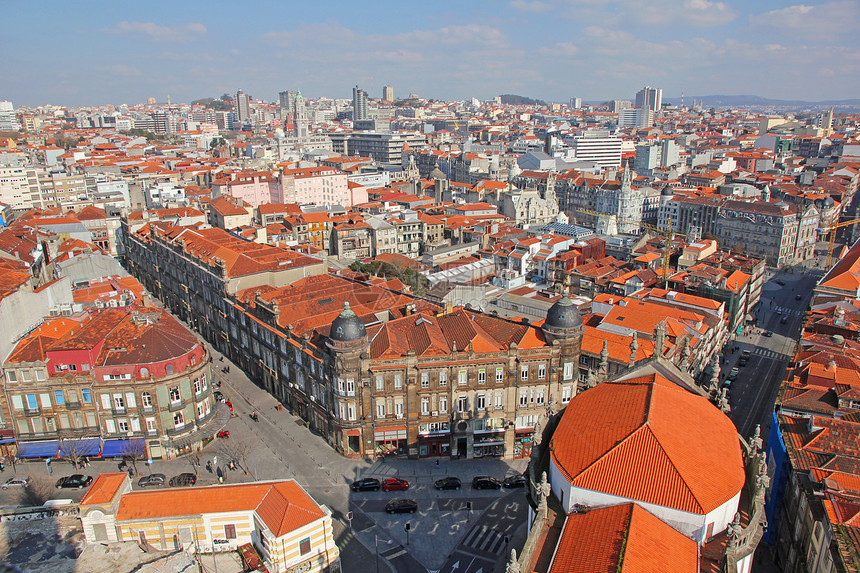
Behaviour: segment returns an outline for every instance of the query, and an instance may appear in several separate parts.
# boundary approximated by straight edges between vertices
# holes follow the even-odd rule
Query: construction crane
[[[830,234],[825,268],[829,268],[832,262],[834,246],[835,246],[836,232],[839,228],[853,225],[860,222],[860,218],[856,218],[848,221],[834,222],[829,228],[829,234]]]
[[[576,209],[576,212],[587,214],[600,218],[613,218],[617,221],[623,221],[665,236],[666,238],[663,250],[662,265],[664,288],[668,285],[669,262],[671,253],[672,243],[675,236],[690,238],[686,234],[675,232],[672,228],[672,221],[671,216],[667,219],[667,224],[665,230],[656,226],[632,219],[621,218],[611,214],[584,209]]]

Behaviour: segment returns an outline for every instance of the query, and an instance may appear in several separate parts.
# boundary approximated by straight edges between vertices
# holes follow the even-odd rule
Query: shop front
[[[407,430],[405,426],[394,426],[396,427],[376,428],[375,433],[375,454],[377,457],[384,456],[389,456],[406,455],[407,451]]]
[[[476,431],[473,444],[473,455],[475,458],[484,457],[500,457],[504,455],[505,445],[504,431],[480,432]]]
[[[450,456],[450,448],[451,440],[449,422],[439,423],[423,424],[419,426],[418,443],[418,453],[419,457],[433,457]]]
[[[532,446],[532,442],[534,430],[533,428],[516,429],[514,445],[514,458],[525,458],[531,456]]]

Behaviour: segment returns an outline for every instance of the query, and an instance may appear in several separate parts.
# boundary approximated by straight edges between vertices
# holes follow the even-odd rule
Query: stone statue
[[[754,433],[749,443],[750,447],[750,452],[753,454],[757,453],[762,447],[762,440],[760,436],[761,429],[758,423],[755,428]]]
[[[540,420],[538,420],[535,425],[532,441],[534,445],[539,446],[542,440],[542,432]]]
[[[629,366],[632,367],[635,365],[636,360],[636,356],[638,348],[637,332],[635,330],[632,334],[632,339],[630,344],[630,348],[631,352],[630,357]]]
[[[588,375],[586,379],[586,384],[587,388],[593,388],[597,386],[599,381],[596,373],[590,370]]]
[[[732,543],[736,544],[743,530],[742,526],[740,524],[740,513],[736,513],[731,523],[728,528],[728,532],[727,533]]]
[[[547,480],[547,473],[542,471],[541,480],[537,487],[538,507],[538,513],[542,515],[546,515],[548,503],[548,497],[551,491],[551,487]]]
[[[606,381],[608,376],[608,359],[609,355],[608,346],[608,341],[604,340],[603,347],[600,354],[600,360],[598,370],[598,377],[600,382]]]
[[[515,549],[511,549],[511,553],[510,558],[506,566],[505,573],[521,573],[521,569],[518,561],[516,551]]]
[[[720,395],[719,406],[720,410],[727,415],[730,415],[731,409],[728,399],[727,393],[727,389],[723,388]]]
[[[665,339],[665,326],[663,322],[659,322],[655,329],[654,356],[662,356]]]

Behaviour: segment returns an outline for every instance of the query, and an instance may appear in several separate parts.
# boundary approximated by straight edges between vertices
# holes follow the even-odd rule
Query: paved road
[[[483,514],[475,520],[474,524],[454,550],[448,557],[440,570],[440,573],[489,573],[495,570],[499,561],[506,559],[509,553],[510,541],[514,532],[528,517],[528,506],[523,490],[516,490],[493,502]]]

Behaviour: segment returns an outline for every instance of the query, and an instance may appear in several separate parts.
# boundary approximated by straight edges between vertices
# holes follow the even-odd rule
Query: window
[[[482,368],[478,370],[478,383],[483,385],[486,381],[486,368]]]
[[[521,365],[521,380],[528,380],[529,370],[528,365]]]
[[[130,408],[135,408],[136,406],[136,401],[135,394],[132,392],[127,392],[125,396],[127,405]]]
[[[379,392],[383,392],[384,390],[384,378],[381,376],[377,376],[376,379],[376,391]]]
[[[504,393],[502,392],[496,392],[495,395],[495,410],[499,410],[503,409],[503,399]]]
[[[421,400],[421,415],[429,415],[430,411],[430,398],[428,397],[422,397]]]
[[[398,419],[403,417],[403,404],[402,400],[397,400],[394,405],[395,409],[395,415]]]
[[[311,551],[311,542],[310,537],[300,540],[299,547],[301,555],[305,555]]]
[[[539,389],[536,393],[535,402],[536,400],[537,405],[544,405],[545,401],[545,393],[544,389]]]
[[[468,381],[467,375],[467,371],[465,370],[460,370],[458,373],[458,385],[466,385]]]
[[[346,394],[349,396],[354,396],[355,394],[355,382],[354,378],[347,378],[346,381]]]
[[[58,390],[54,392],[55,399],[55,403],[59,406],[60,405],[64,405],[65,403],[64,395],[62,390]]]
[[[427,372],[422,372],[420,377],[421,383],[421,388],[429,388],[430,383],[429,382],[429,373]]]
[[[528,405],[528,391],[526,390],[521,390],[520,394],[519,395],[519,404],[522,408]]]
[[[447,372],[442,370],[439,374],[439,387],[443,387],[447,386]]]
[[[572,362],[568,362],[563,364],[563,380],[572,380],[574,371]]]
[[[201,380],[200,378],[195,378],[193,382],[193,388],[195,394],[199,394],[206,389],[205,384],[205,379]]]
[[[36,380],[39,381],[45,381],[46,379],[45,371],[41,369],[36,369],[35,373],[36,375]]]
[[[476,409],[479,410],[485,410],[486,408],[486,396],[483,394],[478,394],[476,397]]]
[[[459,396],[458,399],[458,412],[466,412],[468,409],[468,397],[466,396]]]
[[[91,393],[90,389],[85,388],[81,390],[82,399],[84,403],[88,404],[92,402]]]
[[[12,399],[13,408],[17,410],[21,410],[24,408],[23,404],[23,400],[21,395],[14,395],[13,394]]]
[[[381,400],[377,402],[376,406],[376,410],[377,418],[384,418],[386,414],[385,404],[384,400]]]
[[[146,426],[147,432],[152,433],[157,432],[157,430],[155,418],[146,418]]]
[[[173,366],[172,364],[168,364],[167,366],[166,364],[166,374],[169,375],[173,374]]]
[[[402,390],[403,385],[403,381],[402,374],[395,374],[394,379],[394,389],[397,390]]]
[[[497,367],[496,370],[495,377],[496,383],[502,383],[503,381],[504,374],[503,373],[504,371],[502,367]]]
[[[31,382],[32,380],[31,373],[27,370],[22,370],[21,372],[21,376],[22,382]]]
[[[538,379],[545,379],[546,377],[546,366],[545,364],[541,364],[539,365],[538,366]]]
[[[6,372],[7,381],[12,382],[17,382],[17,375],[15,371],[14,370],[10,370]]]
[[[119,432],[123,433],[127,433],[129,430],[129,425],[127,420],[125,419],[121,419],[117,420],[117,425]]]
[[[348,418],[351,422],[356,420],[356,410],[355,405],[351,403],[347,405],[347,410]]]
[[[38,405],[37,398],[36,394],[26,394],[27,404],[27,408],[33,410],[38,409]]]
[[[224,534],[226,539],[236,539],[236,528],[234,524],[225,524],[224,529]]]
[[[590,358],[587,354],[582,354],[580,357],[580,365],[588,366],[590,362]]]
[[[140,432],[140,426],[139,419],[137,418],[132,418],[131,421],[131,430],[134,432]]]
[[[173,418],[175,428],[179,428],[183,427],[185,423],[183,414],[182,410],[174,413]]]
[[[141,403],[143,407],[151,407],[153,406],[152,397],[150,393],[148,392],[143,392],[141,395]]]
[[[114,394],[113,399],[114,409],[119,410],[125,410],[125,401],[123,395],[119,394]]]
[[[114,420],[110,419],[106,419],[105,421],[105,425],[106,431],[108,434],[115,434],[116,432],[116,426]]]
[[[443,396],[439,398],[439,412],[442,414],[446,414],[448,411],[448,401],[447,397]]]
[[[51,403],[50,394],[48,393],[40,393],[40,400],[42,408],[51,408]]]
[[[562,389],[562,398],[561,400],[563,404],[564,404],[568,403],[571,399],[572,391],[572,387],[570,386],[563,386]]]
[[[181,400],[181,396],[180,392],[179,387],[173,387],[169,389],[169,397],[171,402],[177,402]]]

